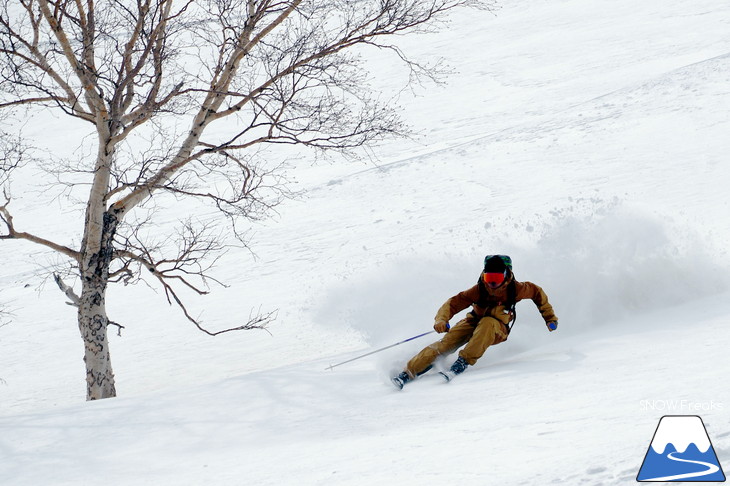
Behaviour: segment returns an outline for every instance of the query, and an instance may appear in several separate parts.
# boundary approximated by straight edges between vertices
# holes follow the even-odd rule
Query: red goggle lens
[[[504,273],[489,272],[483,274],[483,279],[486,285],[496,286],[500,285],[504,282],[505,278]]]

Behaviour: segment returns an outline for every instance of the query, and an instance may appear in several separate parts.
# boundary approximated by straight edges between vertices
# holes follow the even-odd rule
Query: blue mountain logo
[[[673,481],[696,482],[724,482],[726,478],[711,443],[702,419],[698,416],[665,416],[661,418],[637,477],[638,482],[660,482]]]

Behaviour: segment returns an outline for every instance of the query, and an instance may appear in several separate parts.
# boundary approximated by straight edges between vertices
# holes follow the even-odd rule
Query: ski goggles
[[[498,287],[504,283],[505,279],[505,274],[502,272],[484,272],[483,275],[483,280],[486,285],[492,288]]]

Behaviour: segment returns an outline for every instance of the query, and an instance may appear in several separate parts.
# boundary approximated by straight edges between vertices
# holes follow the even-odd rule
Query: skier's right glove
[[[551,321],[546,324],[549,331],[552,332],[556,330],[558,326],[558,322],[556,321]]]
[[[450,327],[448,323],[449,322],[441,321],[437,321],[433,326],[435,331],[439,333],[443,333],[449,331]]]

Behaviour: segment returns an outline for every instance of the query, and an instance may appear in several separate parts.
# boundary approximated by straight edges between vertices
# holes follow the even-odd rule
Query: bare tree
[[[220,248],[220,241],[207,225],[187,220],[173,242],[151,242],[144,229],[151,221],[145,205],[162,193],[208,201],[237,228],[236,223],[262,217],[287,194],[278,172],[260,157],[259,147],[283,143],[339,152],[365,147],[386,137],[402,135],[405,129],[397,114],[367,88],[361,53],[364,48],[387,49],[400,58],[416,79],[434,75],[433,69],[410,60],[390,39],[396,35],[433,29],[454,7],[490,8],[489,1],[467,0],[0,0],[0,114],[32,109],[54,110],[86,123],[94,135],[92,156],[79,162],[63,161],[58,172],[68,175],[69,194],[83,184],[88,190],[78,248],[21,231],[13,217],[10,192],[0,202],[1,239],[23,239],[52,249],[69,259],[81,285],[78,293],[58,275],[56,281],[78,311],[78,324],[84,341],[88,400],[116,396],[106,329],[112,324],[104,307],[108,283],[136,281],[144,272],[156,278],[170,302],[179,305],[189,320],[204,329],[187,311],[177,289],[181,287],[205,294],[209,257]],[[270,318],[264,315],[222,332],[260,327]],[[20,146],[3,133],[6,154],[20,154]],[[8,156],[3,168],[4,177],[21,159]]]
[[[22,142],[17,136],[13,137],[0,129],[0,187],[2,187],[8,182],[11,172],[22,164],[25,153]]]

